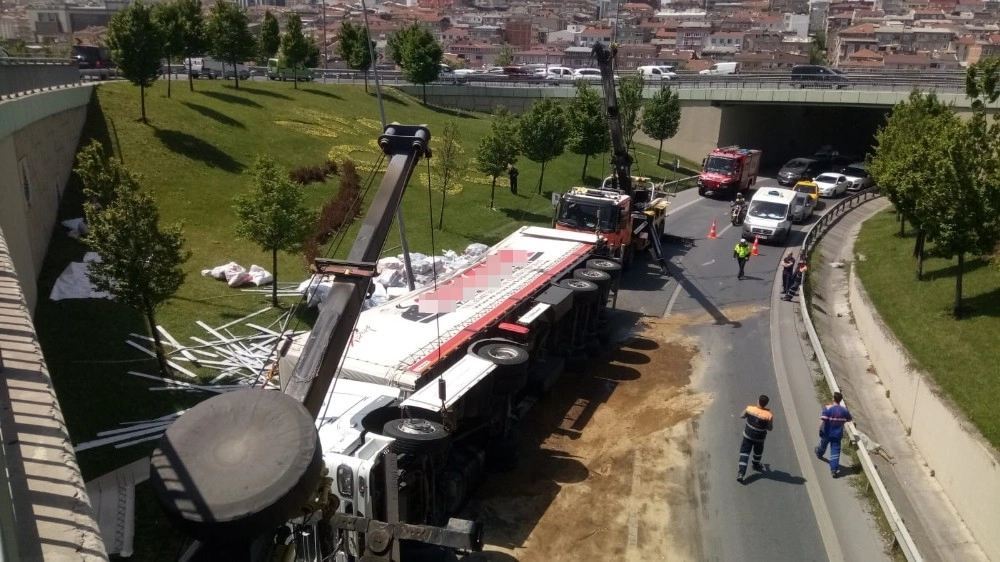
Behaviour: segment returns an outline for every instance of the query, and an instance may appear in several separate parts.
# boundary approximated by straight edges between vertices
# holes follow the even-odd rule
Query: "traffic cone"
[[[715,239],[717,238],[716,231],[716,222],[717,221],[713,220],[708,237],[710,239]]]
[[[759,256],[758,246],[759,244],[759,237],[755,235],[754,243],[753,241],[751,256]]]

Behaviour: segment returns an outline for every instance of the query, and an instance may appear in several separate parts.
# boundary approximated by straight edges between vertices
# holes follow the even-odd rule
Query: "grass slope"
[[[363,182],[378,159],[375,141],[381,129],[375,97],[359,86],[306,85],[296,90],[287,84],[243,83],[238,91],[225,81],[195,83],[195,93],[184,83],[175,84],[169,100],[162,80],[147,91],[148,124],[139,123],[139,90],[123,82],[101,84],[92,100],[80,145],[97,138],[143,177],[144,186],[153,191],[164,222],[183,221],[188,248],[193,252],[184,286],[158,315],[158,322],[180,341],[190,343],[189,336],[205,336],[196,319],[215,327],[267,306],[265,295],[245,293],[202,275],[199,271],[234,260],[246,268],[255,263],[270,269],[270,256],[235,238],[232,198],[247,186],[243,173],[259,154],[269,154],[285,167],[319,164],[327,158],[356,160]],[[149,391],[156,383],[128,375],[129,370],[155,374],[155,363],[124,343],[130,333],[149,335],[143,319],[131,310],[106,300],[68,300],[55,302],[41,298],[36,311],[35,323],[74,444],[97,438],[95,433],[117,427],[123,422],[151,419],[189,407],[209,396],[175,391]],[[510,195],[505,177],[498,181],[496,211],[489,210],[489,179],[470,170],[458,185],[449,188],[444,230],[430,230],[427,167],[423,162],[411,181],[402,206],[412,250],[430,254],[450,248],[460,252],[471,242],[495,243],[522,224],[549,224],[551,214],[550,193],[579,183],[584,158],[568,153],[547,165],[542,196],[535,193],[540,166],[521,158],[519,196]],[[434,136],[448,119],[459,121],[466,158],[474,157],[479,140],[490,131],[490,117],[424,106],[414,99],[392,90],[384,95],[387,120],[408,124],[427,124]],[[160,518],[148,489],[139,488],[135,561],[174,559],[179,538]],[[155,442],[119,449],[107,445],[78,454],[84,477],[88,480],[149,454]],[[56,278],[70,261],[80,261],[87,248],[57,228],[39,282],[39,295],[48,295]],[[296,282],[306,278],[305,264],[298,255],[280,255],[279,281]],[[80,188],[74,175],[60,211],[60,220],[82,216]],[[338,176],[306,188],[309,203],[317,208],[338,188]],[[643,147],[637,155],[636,173],[655,170],[656,150]],[[609,173],[606,155],[590,161],[588,185]],[[398,254],[399,235],[392,231],[385,254]],[[441,189],[429,190],[435,218],[439,212]],[[279,315],[278,311],[254,319],[265,326]],[[353,238],[350,234],[336,255],[345,256]],[[311,314],[303,314],[300,328],[309,325]]]
[[[924,261],[924,281],[915,281],[915,261],[912,255],[914,241],[912,232],[902,238],[898,236],[899,226],[890,210],[875,216],[864,224],[856,245],[856,253],[865,255],[865,261],[856,262],[859,277],[884,321],[909,352],[916,366],[926,371],[994,446],[1000,446],[1000,418],[995,409],[1000,400],[1000,381],[996,376],[996,365],[1000,364],[1000,348],[995,344],[1000,330],[1000,274],[989,268],[986,259],[967,259],[963,285],[963,303],[968,309],[968,316],[958,321],[950,316],[954,300],[956,260],[933,258]]]

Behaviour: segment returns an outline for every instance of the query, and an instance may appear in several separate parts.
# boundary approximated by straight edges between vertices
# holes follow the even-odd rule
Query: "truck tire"
[[[582,299],[587,302],[596,298],[599,293],[599,286],[593,282],[583,279],[570,278],[561,280],[556,285],[574,291],[574,297]]]
[[[513,342],[501,339],[486,339],[473,343],[470,347],[468,353],[490,362],[497,366],[491,375],[493,382],[493,394],[508,394],[518,392],[527,385],[528,373],[527,365],[530,356],[527,350]]]
[[[615,261],[608,259],[599,258],[586,261],[586,267],[589,269],[607,272],[612,278],[619,276],[623,266]]]
[[[601,270],[586,268],[574,270],[573,275],[574,279],[581,280],[586,280],[595,283],[599,288],[610,284],[612,277],[610,273]]]
[[[424,454],[441,452],[447,449],[450,443],[450,434],[441,424],[420,418],[408,418],[388,421],[384,426],[382,432],[384,436],[394,438],[395,442],[391,446],[392,450],[399,453]]]
[[[398,406],[386,406],[369,411],[362,419],[361,424],[364,429],[369,432],[381,435],[384,428],[385,424],[393,420],[401,419],[404,416]]]

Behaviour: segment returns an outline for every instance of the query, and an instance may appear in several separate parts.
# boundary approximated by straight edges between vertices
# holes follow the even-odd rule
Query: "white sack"
[[[479,243],[473,243],[468,246],[465,251],[465,255],[471,257],[477,257],[482,255],[486,253],[489,249],[487,245]]]
[[[377,271],[394,270],[401,270],[405,267],[401,257],[385,257],[377,261]]]
[[[84,236],[89,232],[89,228],[84,218],[75,218],[60,222],[67,230],[67,235],[75,239],[79,238],[80,236]]]
[[[211,269],[202,270],[201,273],[204,276],[209,276],[219,280],[227,280],[226,272],[232,270],[234,271],[243,269],[235,262],[230,262],[227,264],[218,266]]]
[[[260,266],[253,264],[249,271],[250,281],[256,286],[266,285],[272,283],[274,279],[272,274]]]

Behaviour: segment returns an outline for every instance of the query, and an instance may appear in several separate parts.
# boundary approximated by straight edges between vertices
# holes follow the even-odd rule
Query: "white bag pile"
[[[273,275],[263,268],[257,265],[252,265],[249,271],[245,269],[234,261],[227,264],[200,271],[203,276],[209,276],[219,280],[225,280],[230,287],[238,287],[250,284],[257,286],[267,285],[273,282]]]

